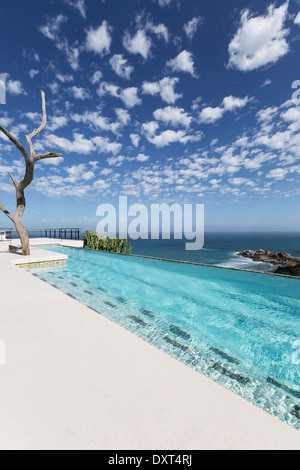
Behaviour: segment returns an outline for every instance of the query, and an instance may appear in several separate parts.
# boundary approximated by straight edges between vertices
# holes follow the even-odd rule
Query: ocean
[[[261,248],[266,250],[289,253],[296,257],[300,257],[300,233],[206,233],[204,248],[198,251],[185,251],[185,240],[138,240],[132,242],[133,248],[133,254],[183,261],[240,269],[264,271],[271,271],[275,268],[272,264],[260,263],[238,256],[237,253],[246,250],[256,250]]]

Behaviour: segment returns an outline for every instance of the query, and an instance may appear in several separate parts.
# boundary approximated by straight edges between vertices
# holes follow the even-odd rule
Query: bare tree
[[[14,215],[7,211],[4,206],[0,203],[0,209],[14,224],[17,232],[20,238],[22,249],[22,255],[26,256],[30,255],[30,244],[28,234],[23,223],[23,215],[25,210],[26,204],[24,192],[27,187],[33,182],[35,163],[41,160],[51,158],[58,158],[63,156],[60,154],[51,152],[40,154],[36,154],[32,143],[32,139],[42,132],[46,125],[47,119],[45,97],[45,93],[41,90],[42,102],[42,107],[43,117],[41,125],[38,129],[34,130],[30,135],[26,135],[26,139],[30,150],[30,155],[14,136],[3,127],[0,124],[0,129],[17,148],[23,156],[26,165],[25,176],[21,182],[17,181],[9,171],[9,175],[15,187],[17,203],[17,206]]]

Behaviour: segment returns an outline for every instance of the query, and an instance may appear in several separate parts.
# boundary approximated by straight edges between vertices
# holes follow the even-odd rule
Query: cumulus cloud
[[[173,59],[168,61],[166,65],[170,69],[175,72],[184,72],[189,73],[193,76],[195,76],[195,72],[193,56],[191,53],[185,50],[180,53],[177,57]]]
[[[184,30],[186,34],[189,39],[192,39],[196,33],[198,29],[198,28],[202,22],[203,21],[201,16],[199,16],[193,18],[184,25]]]
[[[83,100],[90,99],[91,97],[89,90],[81,87],[72,86],[74,87],[72,87],[68,89],[69,91],[75,99],[79,100]]]
[[[226,112],[231,112],[237,109],[241,109],[247,105],[251,100],[249,97],[241,98],[235,97],[231,95],[224,98],[221,106],[213,108],[214,107],[207,107],[203,108],[200,114],[200,122],[205,124],[209,124],[214,123],[218,121],[223,117]]]
[[[138,30],[135,36],[131,37],[129,33],[125,32],[123,40],[123,45],[127,51],[133,54],[140,54],[145,60],[149,57],[151,48],[152,46],[152,42],[150,38],[146,34],[144,30]]]
[[[57,16],[49,18],[47,24],[39,27],[40,32],[46,37],[51,40],[55,41],[63,23],[67,21],[67,17],[61,14]]]
[[[156,120],[161,122],[166,125],[173,125],[174,127],[181,126],[185,127],[189,127],[192,121],[192,117],[182,108],[168,106],[168,107],[154,111],[153,115]]]
[[[61,29],[62,24],[67,21],[67,17],[61,14],[56,17],[49,18],[47,24],[39,27],[39,31],[46,37],[50,40],[54,42],[56,47],[65,54],[69,63],[73,70],[77,70],[79,67],[79,63],[80,49],[77,43],[71,46],[66,38],[61,38],[59,33]]]
[[[94,137],[90,139],[85,138],[83,134],[77,133],[73,133],[73,141],[66,138],[57,136],[54,134],[49,134],[35,147],[42,149],[46,147],[53,147],[58,149],[66,153],[75,153],[83,155],[88,155],[93,152],[104,153],[110,153],[117,154],[120,150],[122,148],[122,144],[115,142],[111,142],[108,138],[100,136]]]
[[[127,65],[127,59],[126,59],[120,54],[116,54],[111,58],[109,62],[112,68],[117,75],[121,77],[129,80],[134,69],[131,65]]]
[[[3,73],[1,74],[0,75],[0,80],[2,80],[6,85],[6,92],[9,94],[13,95],[18,96],[22,94],[26,94],[25,90],[20,80],[12,80],[9,74],[7,73]]]
[[[242,98],[235,97],[231,95],[231,96],[224,97],[223,104],[225,111],[232,111],[236,109],[240,109],[246,106],[246,105],[249,101],[249,99],[248,97]]]
[[[131,108],[142,103],[142,101],[138,96],[138,89],[135,87],[131,87],[122,90],[119,96],[120,98],[128,108]]]
[[[75,9],[77,9],[82,17],[82,18],[86,19],[86,9],[85,0],[65,0],[65,1],[67,4]]]
[[[261,67],[275,63],[289,51],[289,47],[286,38],[290,30],[284,28],[286,20],[288,16],[288,1],[281,6],[275,9],[275,5],[270,5],[266,15],[254,17],[250,15],[250,11],[247,9],[242,12],[239,28],[229,45],[229,66],[242,71],[249,71],[257,69]]]
[[[157,0],[159,5],[159,6],[163,7],[167,6],[171,4],[172,0]]]
[[[140,140],[140,136],[137,134],[130,134],[130,138],[132,142],[133,146],[137,148],[139,145]]]
[[[112,29],[105,19],[99,27],[95,29],[91,28],[87,33],[86,42],[86,47],[87,51],[93,52],[102,56],[109,53],[112,40],[111,33]]]
[[[39,74],[39,71],[35,69],[31,69],[29,72],[30,79],[31,77],[32,79],[37,75]]]
[[[200,122],[206,124],[214,123],[219,120],[223,117],[225,111],[224,108],[216,107],[217,108],[207,107],[201,111],[200,116]]]
[[[155,34],[159,39],[163,39],[166,43],[169,41],[169,32],[167,28],[164,24],[160,24],[156,25],[151,21],[149,19],[146,24],[146,29],[151,32]]]
[[[144,82],[142,86],[142,90],[143,94],[149,94],[153,96],[160,94],[162,100],[170,104],[174,104],[178,99],[182,97],[182,95],[176,93],[174,89],[176,85],[179,81],[179,79],[175,77],[171,78],[170,77],[166,77],[158,82]]]
[[[294,23],[300,25],[300,11],[295,18],[294,21]]]
[[[92,84],[96,84],[100,83],[101,80],[103,75],[102,76],[102,72],[99,70],[98,70],[95,72],[94,73],[90,79],[90,80]]]

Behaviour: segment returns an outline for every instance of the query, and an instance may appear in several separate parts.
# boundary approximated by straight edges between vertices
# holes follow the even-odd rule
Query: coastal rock
[[[284,252],[271,252],[267,250],[260,249],[255,251],[251,250],[246,250],[237,254],[240,256],[251,259],[256,262],[263,262],[273,264],[282,267],[294,267],[300,265],[300,259],[295,258],[291,255]]]

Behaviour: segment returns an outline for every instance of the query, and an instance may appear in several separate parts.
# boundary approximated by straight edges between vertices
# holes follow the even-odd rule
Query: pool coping
[[[0,300],[1,340],[6,341],[8,350],[8,364],[0,367],[1,389],[0,418],[3,425],[0,430],[0,445],[2,449],[148,449],[300,449],[300,436],[299,432],[199,373],[190,368],[80,303],[9,262],[13,253],[0,256],[0,283],[2,287]]]

